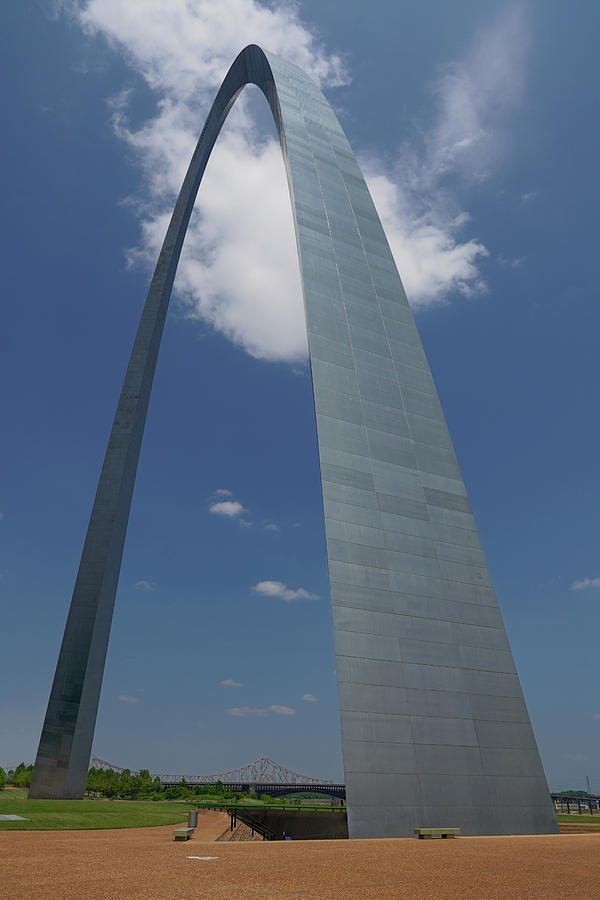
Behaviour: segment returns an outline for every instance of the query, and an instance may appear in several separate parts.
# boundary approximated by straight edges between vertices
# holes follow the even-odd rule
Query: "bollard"
[[[195,828],[197,827],[198,817],[198,810],[190,810],[188,813],[188,827]]]

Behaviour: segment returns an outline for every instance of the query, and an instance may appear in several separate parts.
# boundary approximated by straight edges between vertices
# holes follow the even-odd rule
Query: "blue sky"
[[[492,573],[550,786],[600,789],[600,707],[597,642],[600,596],[598,545],[598,418],[595,412],[600,317],[596,273],[597,124],[595,117],[597,3],[591,2],[383,2],[318,2],[266,7],[248,0],[93,0],[89,3],[9,3],[2,6],[5,135],[0,151],[4,183],[4,325],[2,332],[3,436],[1,444],[0,559],[3,641],[0,668],[0,765],[33,760],[100,465],[126,361],[169,209],[217,85],[238,50],[251,41],[290,57],[320,79],[364,168],[407,288],[451,430]],[[207,171],[180,269],[159,363],[132,509],[93,752],[117,764],[183,773],[222,772],[267,755],[299,772],[342,778],[328,590],[314,423],[290,212],[280,154],[265,102],[251,88],[223,132]]]

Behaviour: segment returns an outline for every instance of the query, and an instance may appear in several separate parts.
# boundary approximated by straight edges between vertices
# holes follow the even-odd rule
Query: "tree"
[[[120,785],[120,776],[114,770],[106,769],[102,771],[101,792],[107,797],[112,798],[118,794]]]
[[[0,768],[0,790],[1,790],[5,787],[7,780],[7,778],[5,770],[1,767]]]
[[[163,785],[158,776],[155,776],[155,777],[152,783],[152,790],[156,793],[162,793],[163,791]]]
[[[214,786],[210,784],[206,783],[197,785],[195,790],[197,795],[205,795],[214,796],[217,792]]]
[[[13,772],[11,781],[16,787],[28,787],[30,786],[33,770],[33,765],[26,766],[22,761]]]
[[[118,776],[118,793],[120,796],[130,794],[130,785],[131,771],[126,767]]]
[[[148,769],[141,769],[138,776],[140,787],[140,792],[144,794],[152,792],[153,788],[153,781]]]
[[[101,770],[93,766],[88,770],[86,781],[86,786],[85,788],[86,792],[91,792],[95,793],[99,791],[100,774]]]
[[[140,795],[142,791],[142,780],[139,775],[135,774],[130,776],[128,784],[127,795],[132,799],[139,799]]]

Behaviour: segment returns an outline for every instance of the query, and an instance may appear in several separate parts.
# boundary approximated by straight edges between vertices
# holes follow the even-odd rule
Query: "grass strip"
[[[26,789],[10,789],[0,792],[0,814],[21,815],[26,821],[0,821],[0,830],[72,830],[150,827],[185,822],[190,809],[245,809],[256,811],[266,808],[271,809],[323,811],[339,810],[339,807],[321,806],[281,806],[274,804],[266,804],[256,801],[249,803],[178,801],[109,801],[96,799],[76,800],[28,800]]]
[[[188,810],[196,806],[186,802],[159,801],[47,800],[26,800],[26,791],[20,792],[22,796],[15,798],[16,791],[3,791],[0,795],[0,814],[22,815],[27,821],[0,821],[0,830],[74,830],[149,827],[172,824],[178,824],[187,820]]]
[[[591,816],[587,815],[577,815],[557,814],[557,822],[572,823],[576,824],[582,822],[590,822],[598,824],[600,827],[600,815]]]

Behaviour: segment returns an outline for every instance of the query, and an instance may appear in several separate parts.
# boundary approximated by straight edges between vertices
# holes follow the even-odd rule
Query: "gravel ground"
[[[600,898],[600,835],[573,835],[473,838],[421,841],[415,839],[252,843],[213,843],[226,822],[223,814],[215,813],[213,820],[204,819],[190,842],[173,842],[171,826],[143,829],[55,832],[1,832],[0,837],[0,896],[16,900],[181,900],[196,898],[308,898],[316,900],[342,900],[348,898],[410,898],[414,900],[470,900],[579,898]],[[188,857],[218,857],[209,860]]]

